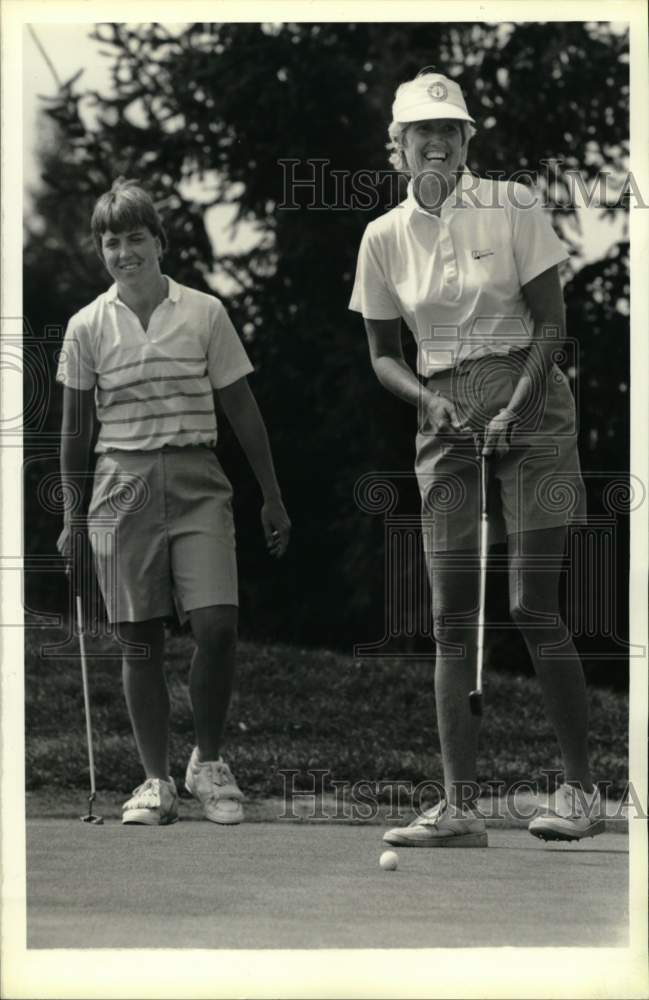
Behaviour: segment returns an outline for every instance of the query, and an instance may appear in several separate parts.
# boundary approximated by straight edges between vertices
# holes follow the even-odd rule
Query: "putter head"
[[[103,818],[97,815],[90,813],[87,815],[79,817],[82,823],[96,825],[103,825]]]
[[[470,692],[469,697],[469,701],[471,713],[475,716],[482,716],[482,691],[475,690]]]
[[[93,790],[89,797],[89,813],[80,817],[80,821],[87,824],[96,825],[103,825],[103,818],[93,813],[92,808],[94,802],[95,794]]]

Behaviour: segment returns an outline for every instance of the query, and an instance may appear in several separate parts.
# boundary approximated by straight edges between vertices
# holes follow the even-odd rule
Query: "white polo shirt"
[[[547,269],[569,258],[534,193],[521,184],[483,179],[466,172],[460,178],[455,191],[443,203],[439,219],[423,209],[414,198],[412,180],[403,203],[367,225],[360,247],[355,282],[349,307],[369,319],[404,319],[418,344],[418,371],[423,377],[455,365],[464,358],[492,352],[503,353],[529,345],[533,335],[533,319],[522,293],[522,287]]]
[[[254,370],[222,303],[215,297],[168,280],[168,295],[153,312],[146,333],[136,315],[118,297],[116,284],[78,312],[68,322],[56,378],[70,388],[85,390],[94,388],[100,431],[95,451],[122,450],[154,450],[166,445],[180,446],[216,443],[217,431],[213,391],[227,386]]]

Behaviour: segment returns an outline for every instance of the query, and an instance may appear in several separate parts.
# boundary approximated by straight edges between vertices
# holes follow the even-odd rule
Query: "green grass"
[[[431,662],[400,659],[359,661],[325,650],[273,646],[242,642],[239,647],[237,685],[230,712],[224,752],[247,796],[283,795],[285,785],[278,769],[297,769],[296,787],[312,788],[308,770],[325,769],[338,782],[441,779],[441,765],[435,721]],[[80,664],[76,654],[76,639],[66,643],[63,659],[45,655],[44,647],[62,641],[62,633],[51,629],[28,629],[26,639],[27,784],[31,791],[48,786],[88,787],[88,771]],[[543,713],[539,688],[534,678],[489,672],[485,679],[484,717],[479,762],[480,781],[541,781],[543,769],[561,767],[557,744]],[[122,693],[119,657],[105,657],[113,648],[107,640],[87,642],[98,789],[128,790],[143,780]],[[589,689],[593,773],[598,781],[609,781],[609,795],[622,793],[627,779],[627,696],[618,692]],[[169,639],[167,650],[168,677],[172,709],[171,774],[180,780],[194,739],[186,682],[192,641],[182,636]]]

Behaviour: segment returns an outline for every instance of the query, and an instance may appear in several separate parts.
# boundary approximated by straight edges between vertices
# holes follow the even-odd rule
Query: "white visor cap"
[[[397,89],[392,109],[393,121],[400,123],[407,123],[432,119],[457,119],[474,123],[474,119],[469,115],[460,85],[440,74],[427,73],[400,85]]]

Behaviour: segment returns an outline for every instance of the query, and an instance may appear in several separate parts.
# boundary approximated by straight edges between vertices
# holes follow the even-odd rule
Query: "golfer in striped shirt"
[[[120,179],[97,202],[90,222],[95,247],[114,284],[69,320],[56,378],[64,385],[61,456],[61,476],[68,500],[59,549],[72,567],[77,563],[72,522],[85,513],[96,569],[110,621],[114,623],[122,645],[124,690],[145,778],[123,809],[123,822],[155,825],[172,823],[178,818],[177,791],[170,774],[168,753],[169,699],[164,673],[164,619],[177,612],[182,622],[188,619],[196,645],[188,681],[197,739],[186,770],[186,787],[201,803],[207,820],[232,825],[243,820],[242,794],[220,751],[233,680],[237,624],[237,570],[230,484],[214,453],[217,437],[214,390],[254,471],[263,496],[261,519],[270,554],[281,557],[289,541],[290,523],[281,498],[264,422],[247,382],[252,366],[222,303],[215,297],[179,284],[160,272],[167,237],[150,196],[136,181]],[[98,423],[92,497],[86,513],[83,500],[96,418]]]

